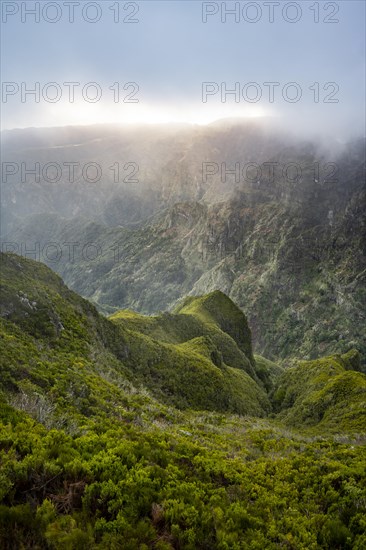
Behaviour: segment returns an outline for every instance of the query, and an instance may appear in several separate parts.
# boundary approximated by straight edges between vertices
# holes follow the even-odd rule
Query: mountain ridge
[[[179,314],[150,318],[131,313],[125,315],[123,311],[107,319],[99,315],[94,307],[68,289],[59,278],[43,265],[11,255],[1,254],[2,304],[0,314],[6,327],[20,327],[33,343],[32,348],[44,340],[51,357],[54,349],[57,362],[62,361],[62,356],[75,348],[85,358],[78,361],[90,363],[90,369],[98,368],[91,357],[105,355],[104,362],[113,355],[120,363],[121,372],[129,371],[129,380],[135,376],[138,383],[143,382],[156,395],[179,406],[229,410],[243,413],[253,411],[260,415],[271,408],[261,382],[255,372],[255,363],[251,348],[250,332],[243,314],[226,296],[220,294],[220,304],[228,303],[226,317],[235,313],[239,319],[228,323],[228,333],[221,329],[218,323],[192,315]],[[6,365],[7,360],[14,365],[14,358],[5,356],[4,375],[11,380],[17,370]],[[242,397],[236,398],[233,384],[233,379],[242,389]],[[211,295],[209,299],[213,308],[219,297]],[[166,329],[173,326],[172,338],[167,338]],[[155,329],[155,335],[149,327],[154,321],[160,332]],[[197,383],[199,379],[205,380],[204,384]],[[248,352],[248,358],[240,348]],[[248,405],[244,402],[248,393]],[[237,323],[237,330],[233,332],[233,328]],[[222,327],[224,316],[220,321]]]

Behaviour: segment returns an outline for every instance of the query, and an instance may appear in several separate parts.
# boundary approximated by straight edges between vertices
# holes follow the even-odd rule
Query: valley
[[[93,302],[100,311],[108,314],[125,307],[146,314],[173,308],[185,295],[199,295],[220,290],[232,298],[247,314],[257,351],[277,362],[292,358],[314,359],[324,354],[344,353],[354,346],[365,356],[365,311],[366,241],[365,142],[360,139],[346,144],[317,142],[287,134],[268,123],[226,121],[203,127],[185,125],[141,127],[129,130],[111,126],[6,131],[4,138],[4,159],[11,170],[20,170],[2,183],[3,208],[2,249],[44,262],[60,274],[70,287]],[[52,162],[64,167],[61,179],[55,183],[30,175],[21,181],[21,162],[28,167]],[[82,166],[91,161],[104,168],[100,181],[93,183],[78,179],[70,183],[66,163]],[[133,161],[139,168],[137,183],[114,182],[112,167]]]

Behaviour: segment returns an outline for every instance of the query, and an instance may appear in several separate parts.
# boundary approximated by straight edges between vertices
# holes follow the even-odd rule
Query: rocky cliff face
[[[366,356],[364,333],[366,303],[365,206],[364,141],[356,141],[339,150],[293,139],[255,126],[230,125],[226,127],[188,128],[124,135],[108,132],[96,142],[88,135],[78,159],[107,157],[111,165],[113,154],[126,158],[126,150],[140,160],[142,180],[132,188],[102,181],[98,187],[67,187],[65,183],[53,188],[53,201],[43,202],[47,194],[42,186],[30,190],[38,210],[18,190],[26,191],[19,181],[13,188],[7,183],[5,195],[12,227],[5,240],[18,246],[22,243],[39,244],[39,258],[58,271],[72,288],[91,299],[105,312],[127,307],[146,313],[174,307],[182,296],[204,294],[218,289],[226,293],[244,309],[248,317],[256,350],[273,359],[295,356],[310,359],[328,353],[342,353],[355,346]],[[56,243],[59,254],[42,252],[49,242]],[[22,152],[13,144],[7,148],[14,157],[20,158]],[[21,209],[9,202],[10,192],[16,203],[21,200]],[[68,243],[75,243],[72,256]],[[78,212],[70,212],[71,204]]]

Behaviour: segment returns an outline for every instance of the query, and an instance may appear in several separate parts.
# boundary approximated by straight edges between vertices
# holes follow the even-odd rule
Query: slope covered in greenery
[[[95,415],[74,426],[72,432],[59,428],[47,429],[24,413],[5,406],[1,408],[1,467],[0,543],[3,549],[33,548],[68,549],[190,549],[276,549],[284,547],[303,550],[346,548],[361,550],[365,547],[365,446],[356,445],[354,440],[339,442],[323,438],[310,440],[298,434],[282,430],[272,423],[206,413],[182,413],[162,407],[157,411],[147,399],[131,407],[129,420],[121,411],[120,416]],[[127,393],[123,405],[131,396]]]
[[[304,361],[294,368],[286,369],[276,382],[273,398],[275,410],[281,411],[279,417],[287,424],[299,427],[316,426],[317,430],[328,431],[360,432],[365,431],[366,408],[366,376],[360,372],[360,357],[358,351],[352,350],[343,356],[337,355],[313,361]]]
[[[71,291],[44,265],[12,255],[1,255],[1,338],[2,348],[0,406],[0,547],[5,549],[34,548],[56,550],[100,549],[143,550],[255,550],[287,548],[305,550],[345,548],[361,550],[365,547],[366,478],[365,415],[364,379],[356,352],[307,363],[284,371],[261,356],[247,357],[242,349],[252,349],[244,315],[221,292],[185,301],[174,313],[147,317],[126,310],[107,319],[98,314],[94,307]],[[314,414],[311,434],[301,426],[308,426],[303,403],[322,390],[327,392],[327,406],[331,408],[330,395],[335,396],[332,424]],[[271,395],[279,417],[257,418],[270,411],[269,402]],[[349,375],[355,377],[342,398],[341,391]],[[246,415],[229,413],[242,407]],[[248,362],[231,365],[245,356]],[[195,408],[188,406],[192,394]],[[252,367],[253,378],[245,370]],[[333,383],[340,376],[336,391]],[[355,416],[349,415],[353,403]]]
[[[13,255],[2,255],[1,288],[2,299],[1,318],[3,337],[7,343],[2,361],[3,369],[2,381],[8,389],[16,388],[18,383],[27,385],[42,378],[48,391],[55,393],[58,379],[53,379],[58,372],[68,381],[71,373],[80,379],[87,375],[94,375],[111,368],[146,386],[164,401],[178,406],[228,411],[262,416],[270,410],[270,404],[260,379],[256,377],[253,356],[247,357],[233,338],[216,324],[203,321],[195,316],[166,314],[156,317],[145,317],[129,312],[120,312],[108,320],[101,316],[92,305],[67,289],[60,279],[42,264],[23,259]],[[218,300],[218,308],[227,303],[227,321],[229,329],[233,330],[235,319],[230,321],[230,314],[239,314],[237,339],[241,347],[247,339],[247,349],[251,351],[250,333],[244,316],[228,298],[220,294],[211,298]],[[27,361],[28,349],[33,349],[32,361]],[[19,370],[20,357],[24,366]]]
[[[177,313],[196,316],[204,322],[218,326],[221,330],[230,335],[253,364],[254,361],[252,349],[251,334],[247,321],[242,311],[220,291],[215,291],[207,295],[200,297],[190,297],[184,300],[182,304],[174,309]]]

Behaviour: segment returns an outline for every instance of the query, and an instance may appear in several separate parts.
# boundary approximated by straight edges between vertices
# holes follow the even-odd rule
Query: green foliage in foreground
[[[364,374],[357,372],[359,361],[356,352],[314,361],[283,371],[264,358],[256,357],[252,365],[258,382],[243,369],[230,365],[214,338],[231,345],[232,357],[241,357],[241,345],[230,322],[225,326],[221,313],[202,320],[202,299],[198,299],[196,310],[146,318],[122,311],[112,322],[100,317],[92,306],[68,290],[56,276],[43,266],[11,256],[4,257],[2,276],[0,414],[0,548],[7,550],[27,549],[196,550],[346,549],[363,550],[366,546],[366,459]],[[219,410],[250,411],[251,417],[188,408],[193,401],[196,409],[203,403]],[[270,395],[279,414],[269,419],[252,417],[269,411]],[[171,406],[180,397],[183,411]],[[151,388],[148,392],[141,384],[142,380]]]
[[[179,413],[173,409],[162,411],[158,419],[143,405],[129,421],[95,417],[87,420],[70,434],[60,429],[48,430],[25,415],[3,405],[0,444],[1,473],[0,544],[5,549],[32,548],[71,549],[85,548],[136,549],[272,549],[284,547],[296,549],[339,548],[363,549],[366,543],[365,530],[365,472],[366,450],[360,439],[341,443],[330,439],[309,439],[266,422],[207,413]]]

